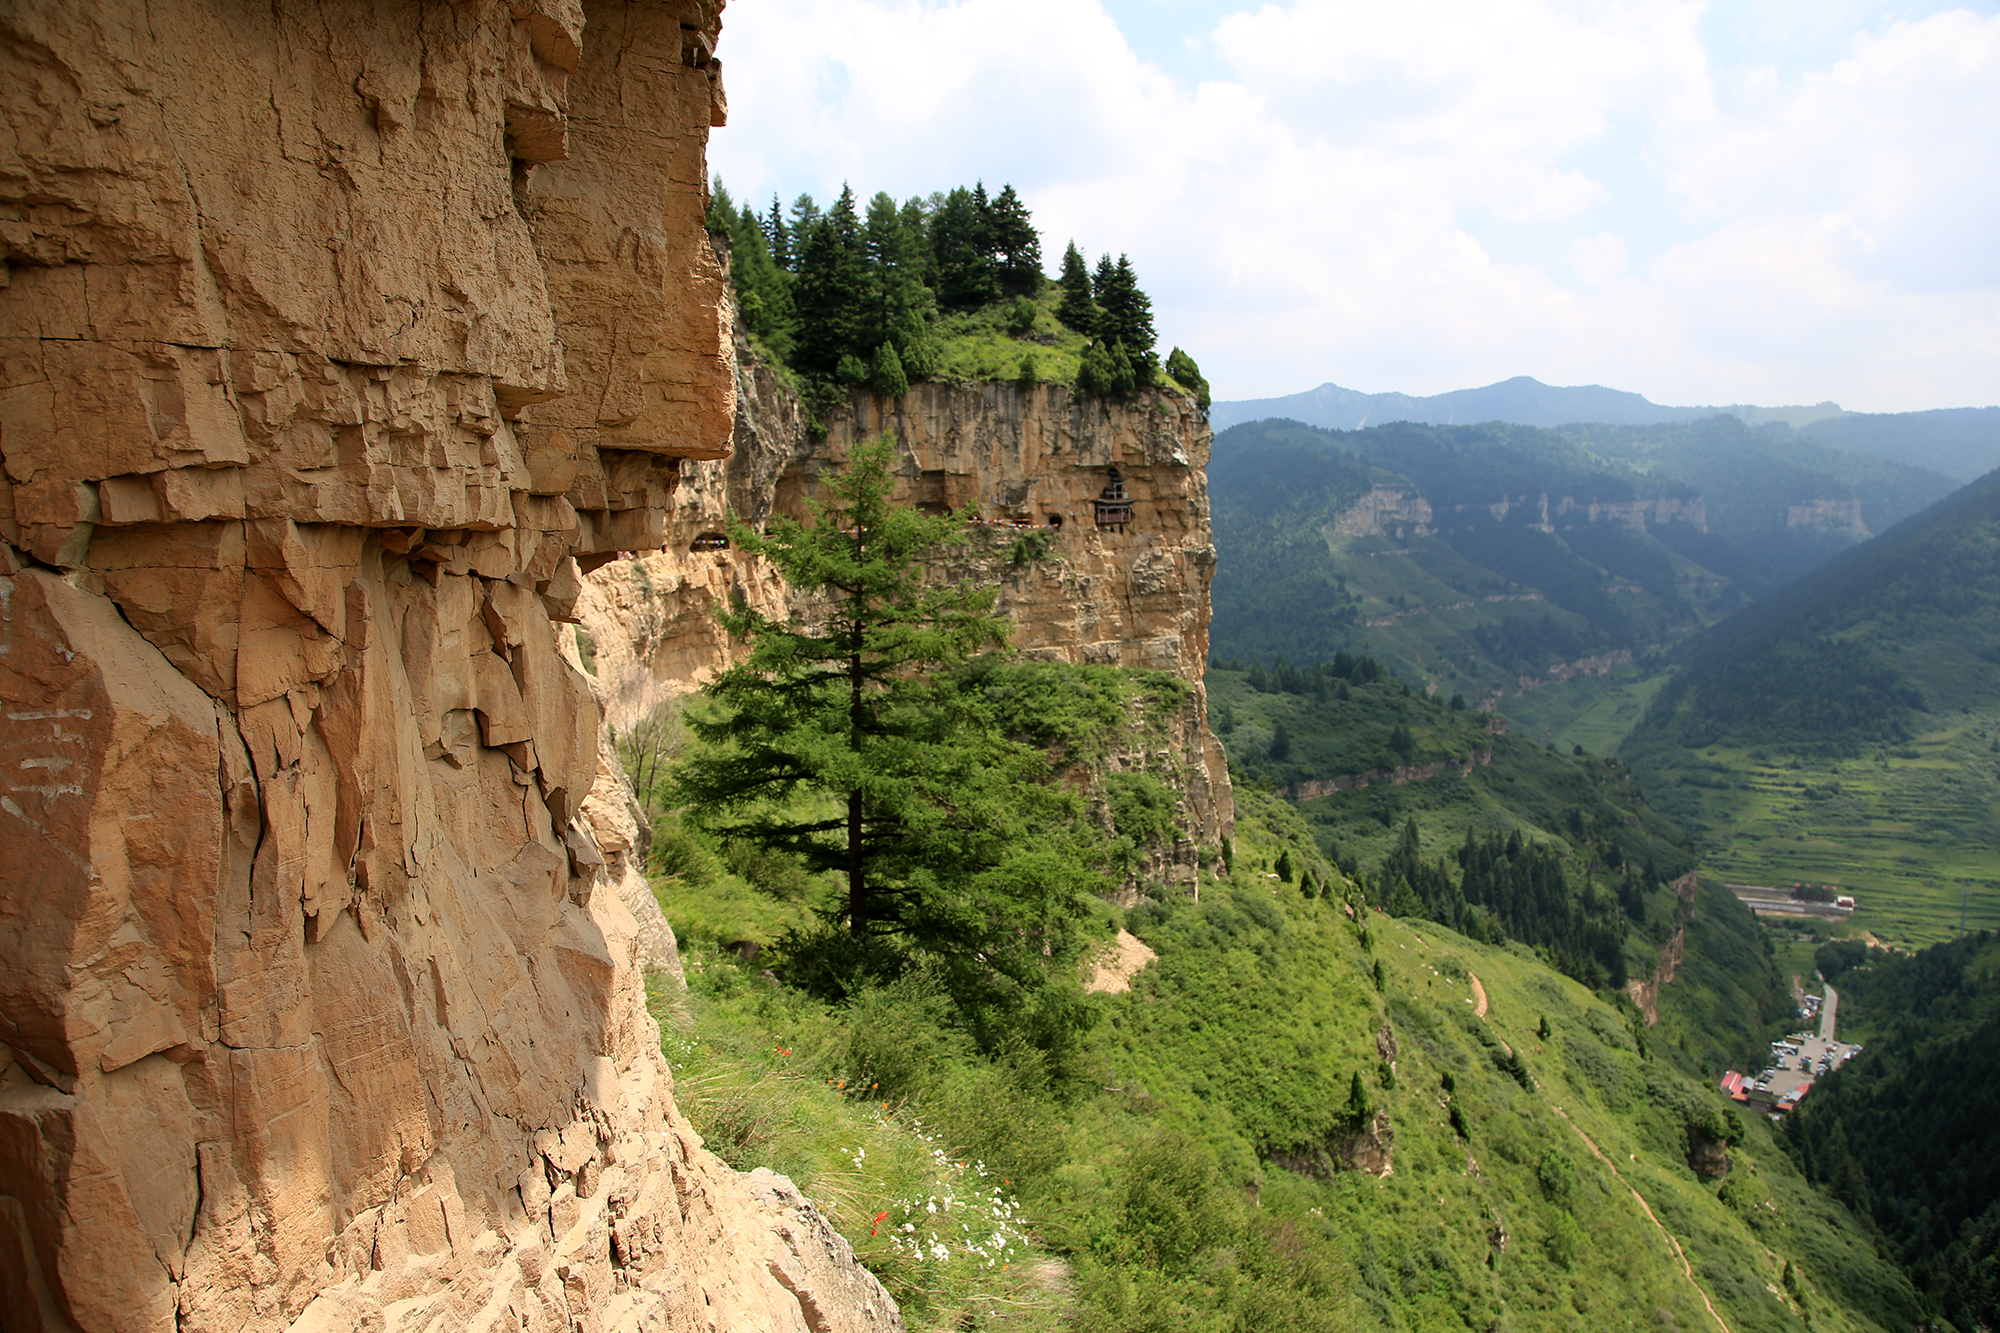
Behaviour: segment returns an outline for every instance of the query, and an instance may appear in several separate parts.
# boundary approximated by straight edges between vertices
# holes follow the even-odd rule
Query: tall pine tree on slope
[[[1063,256],[1060,283],[1064,291],[1056,315],[1064,325],[1087,336],[1095,336],[1102,313],[1095,302],[1088,265],[1073,239],[1068,245]]]
[[[998,283],[1003,297],[1038,296],[1044,282],[1040,240],[1029,213],[1012,185],[1007,184],[992,203],[989,225],[990,245],[995,257]]]
[[[1103,311],[1098,335],[1105,341],[1123,345],[1142,383],[1147,382],[1158,363],[1155,347],[1157,342],[1150,299],[1139,287],[1129,258],[1122,253],[1114,265],[1107,254],[1099,262],[1093,284],[1096,301]]]
[[[837,371],[844,356],[853,356],[863,346],[868,312],[870,277],[852,190],[844,187],[837,203],[823,218],[815,220],[806,236],[799,261],[793,300],[798,320],[796,364],[811,374],[830,375]]]
[[[766,536],[739,524],[737,544],[774,562],[793,589],[824,600],[813,620],[775,621],[742,604],[723,617],[731,634],[752,641],[751,655],[703,691],[710,707],[687,714],[703,748],[675,769],[676,797],[714,831],[798,858],[811,870],[845,873],[845,899],[825,905],[819,931],[789,938],[779,951],[797,984],[836,996],[922,961],[942,969],[962,1005],[1016,1005],[1073,973],[1084,907],[1103,882],[1090,866],[1103,852],[1084,830],[1082,805],[1068,789],[1048,782],[1048,756],[1004,736],[975,691],[960,690],[945,673],[1005,641],[1006,622],[992,611],[998,589],[930,578],[927,560],[968,537],[962,521],[891,504],[893,445],[887,439],[858,448],[806,525],[777,517]]]

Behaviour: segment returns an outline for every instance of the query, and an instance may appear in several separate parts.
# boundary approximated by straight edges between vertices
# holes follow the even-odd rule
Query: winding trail
[[[1545,1104],[1568,1124],[1593,1155],[1608,1168],[1621,1185],[1625,1187],[1677,1259],[1684,1274],[1722,1333],[1733,1333],[1694,1273],[1691,1262],[1679,1241],[1660,1221],[1644,1197],[1623,1175],[1616,1165],[1568,1115],[1563,1108],[1545,1100]],[[1474,999],[1475,1016],[1484,1019],[1488,1009],[1488,999],[1485,989],[1477,976],[1468,972]]]
[[[1638,1190],[1627,1181],[1616,1166],[1581,1128],[1575,1124],[1561,1107],[1548,1103],[1551,1109],[1566,1122],[1589,1149],[1628,1190],[1642,1211],[1675,1255],[1686,1277],[1723,1333],[1733,1333],[1694,1274],[1691,1263],[1680,1243],[1660,1221]]]

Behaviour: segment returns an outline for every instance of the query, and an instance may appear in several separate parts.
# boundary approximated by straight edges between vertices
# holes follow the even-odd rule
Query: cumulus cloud
[[[2000,400],[2000,184],[2000,19],[1957,9],[1849,31],[1834,53],[1803,70],[1717,59],[1708,6],[1689,0],[1293,1],[1229,13],[1199,35],[1216,78],[1179,80],[1145,61],[1095,0],[744,0],[727,11],[723,51],[734,119],[712,141],[712,161],[739,197],[886,190],[900,198],[974,180],[1014,183],[1037,214],[1052,258],[1072,236],[1090,252],[1128,251],[1155,301],[1164,338],[1194,352],[1223,397],[1291,392],[1329,379],[1358,388],[1431,392],[1526,373],[1557,383],[1608,382],[1673,402],[1818,401],[1881,410]]]

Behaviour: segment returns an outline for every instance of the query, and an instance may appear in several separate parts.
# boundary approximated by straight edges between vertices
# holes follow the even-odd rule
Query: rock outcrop
[[[0,1297],[9,1330],[892,1328],[895,1307],[787,1188],[747,1184],[709,1155],[676,1109],[641,983],[636,925],[612,889],[640,837],[605,778],[597,708],[568,636],[584,568],[668,538],[683,466],[728,454],[735,416],[724,285],[703,229],[706,130],[723,116],[716,0],[466,0],[449,6],[21,0],[0,12],[0,668]]]
[[[1034,659],[1151,669],[1172,674],[1191,686],[1162,753],[1113,756],[1112,766],[1152,768],[1180,791],[1190,843],[1167,857],[1166,878],[1192,876],[1197,846],[1217,846],[1233,829],[1233,807],[1223,749],[1207,728],[1202,679],[1208,648],[1209,588],[1214,566],[1205,471],[1212,436],[1195,403],[1174,393],[1152,393],[1131,406],[1111,403],[1056,385],[919,383],[894,401],[859,391],[814,440],[796,400],[739,337],[736,451],[726,465],[687,466],[706,505],[659,554],[608,565],[591,576],[579,612],[589,630],[614,723],[627,726],[669,694],[698,684],[731,659],[713,613],[723,599],[737,595],[769,612],[785,605],[788,592],[763,562],[729,549],[695,549],[700,532],[722,530],[725,510],[760,525],[772,511],[802,518],[824,472],[842,465],[857,443],[890,434],[900,449],[897,500],[935,510],[977,513],[973,544],[954,573],[998,585],[1017,649]]]

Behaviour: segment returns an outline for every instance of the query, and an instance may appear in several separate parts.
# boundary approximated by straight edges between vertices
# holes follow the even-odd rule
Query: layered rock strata
[[[717,0],[466,0],[448,5],[20,0],[0,12],[0,609],[0,1302],[8,1330],[897,1328],[889,1299],[788,1190],[741,1181],[708,1154],[675,1108],[637,964],[636,927],[605,876],[629,870],[635,839],[600,750],[598,709],[567,638],[584,567],[665,539],[683,465],[729,452],[734,404],[722,280],[702,228],[705,134],[722,117]]]
[[[1202,413],[1179,394],[1154,393],[1131,405],[1111,403],[1056,385],[920,383],[892,401],[861,392],[813,439],[793,395],[738,337],[736,450],[728,463],[684,468],[683,479],[700,474],[705,502],[659,554],[605,566],[590,577],[578,612],[589,629],[615,724],[629,725],[671,694],[700,684],[741,649],[724,641],[713,612],[726,598],[741,597],[768,611],[785,606],[789,593],[763,562],[731,549],[699,549],[700,533],[723,530],[727,511],[760,525],[772,511],[802,518],[824,475],[843,466],[856,443],[888,434],[899,448],[897,500],[931,509],[978,514],[971,551],[954,573],[998,585],[1015,647],[1031,658],[1149,669],[1173,674],[1190,686],[1163,750],[1112,756],[1113,767],[1159,771],[1183,794],[1180,825],[1190,836],[1152,874],[1192,876],[1199,847],[1217,845],[1232,833],[1233,809],[1223,748],[1206,728],[1203,686],[1214,561],[1205,472],[1212,436]]]

